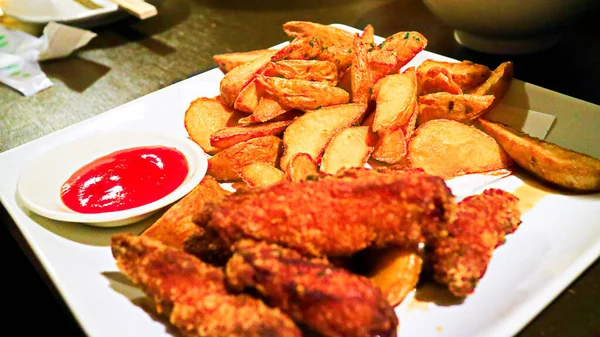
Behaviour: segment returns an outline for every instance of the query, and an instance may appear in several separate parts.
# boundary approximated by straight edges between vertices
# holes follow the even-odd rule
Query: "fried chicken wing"
[[[227,264],[226,269],[227,282],[232,288],[241,291],[249,287],[258,290],[269,304],[279,308],[295,320],[324,336],[356,337],[361,336],[396,336],[398,321],[393,309],[387,302],[381,291],[366,278],[335,267],[326,260],[317,258],[308,259],[296,251],[271,244],[249,240],[242,240],[235,243],[234,254]]]
[[[263,240],[297,250],[306,256],[348,256],[367,247],[384,247],[390,245],[414,245],[446,234],[446,224],[455,217],[455,205],[453,195],[442,179],[416,170],[405,171],[388,170],[384,172],[364,169],[356,169],[333,177],[325,177],[297,182],[286,181],[264,188],[257,188],[232,194],[194,218],[194,222],[206,228],[212,243],[216,234],[224,248],[243,238]],[[185,247],[205,247],[209,245],[187,242]],[[204,235],[194,235],[189,240],[203,240]],[[187,251],[203,258],[204,251]]]
[[[171,323],[187,336],[204,336],[208,337],[245,336],[267,337],[278,336],[303,336],[295,323],[278,309],[270,308],[261,301],[247,295],[233,295],[228,293],[224,281],[224,275],[222,270],[204,263],[195,257],[176,248],[167,246],[152,238],[122,233],[112,237],[111,248],[120,270],[135,284],[141,287],[155,302],[157,312],[168,316]]]
[[[498,189],[488,189],[481,194],[467,197],[458,203],[457,219],[448,226],[449,236],[436,241],[433,246],[432,258],[435,280],[446,285],[455,296],[466,296],[472,293],[479,281],[484,275],[493,253],[494,249],[505,241],[505,236],[515,231],[520,223],[520,212],[518,208],[518,198],[508,192]]]

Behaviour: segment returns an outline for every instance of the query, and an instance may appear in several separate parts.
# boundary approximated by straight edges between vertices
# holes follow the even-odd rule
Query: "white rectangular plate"
[[[142,306],[144,295],[120,274],[110,251],[110,237],[117,232],[140,233],[150,222],[109,229],[47,220],[30,212],[15,198],[16,185],[20,173],[30,160],[56,146],[88,135],[117,130],[156,131],[187,137],[183,122],[184,113],[191,101],[200,96],[212,97],[219,93],[218,84],[223,75],[217,68],[145,96],[90,119],[0,154],[0,199],[14,220],[78,321],[89,336],[100,337],[125,336],[169,336],[169,328],[146,313]],[[547,195],[523,216],[520,228],[495,252],[487,273],[473,295],[461,303],[452,305],[418,302],[411,295],[397,310],[401,322],[400,336],[505,336],[515,334],[537,314],[600,255],[600,194],[579,196]],[[600,158],[600,132],[600,107],[580,100],[515,80],[503,104],[512,106],[511,111],[523,111],[521,120],[526,126],[529,110],[550,114],[558,117],[545,139]],[[523,182],[520,178],[511,176],[488,184],[514,192]],[[416,65],[428,58],[447,60],[445,57],[424,51],[409,64]],[[336,25],[352,31],[351,27]]]

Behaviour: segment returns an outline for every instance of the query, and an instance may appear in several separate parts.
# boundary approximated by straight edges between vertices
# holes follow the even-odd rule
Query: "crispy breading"
[[[274,336],[302,336],[301,332],[295,325],[293,321],[279,310],[269,307],[262,302],[248,295],[233,295],[228,293],[224,281],[224,274],[222,270],[204,263],[193,256],[175,248],[169,247],[156,240],[127,233],[119,233],[112,237],[111,246],[113,254],[121,271],[135,284],[143,289],[155,302],[157,312],[168,316],[171,323],[187,336],[204,336],[208,337],[245,336],[267,337]]]
[[[225,247],[242,238],[264,240],[297,250],[308,256],[348,256],[367,247],[384,247],[390,245],[414,245],[438,236],[444,236],[447,222],[454,218],[456,205],[451,192],[442,179],[417,170],[379,172],[362,168],[343,173],[337,176],[297,182],[285,181],[267,188],[257,188],[229,195],[213,207],[207,207],[205,213],[195,217],[194,221],[217,233]]]
[[[387,302],[380,290],[372,285],[369,279],[336,267],[322,259],[309,260],[296,251],[275,245],[249,240],[242,240],[235,244],[235,253],[226,266],[227,283],[238,292],[250,287],[258,290],[267,303],[282,310],[295,320],[324,336],[343,336],[347,337],[360,336],[396,336],[398,321],[393,309]]]
[[[467,296],[473,292],[478,282],[484,275],[493,253],[494,249],[505,241],[505,236],[515,231],[520,223],[520,212],[518,208],[518,198],[508,192],[498,189],[487,189],[482,194],[470,196],[458,203],[457,219],[448,226],[449,236],[436,241],[433,246],[432,258],[435,280],[446,285],[455,296]]]

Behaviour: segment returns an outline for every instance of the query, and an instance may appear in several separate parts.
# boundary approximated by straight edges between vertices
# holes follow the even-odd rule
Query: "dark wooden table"
[[[43,68],[56,86],[30,97],[25,97],[9,88],[0,85],[0,151],[5,151],[96,115],[175,82],[214,67],[211,56],[218,53],[266,48],[287,39],[280,27],[288,20],[307,20],[326,24],[339,23],[361,28],[370,22],[379,36],[387,36],[402,30],[417,30],[429,39],[427,50],[458,59],[466,59],[493,67],[506,60],[514,61],[516,78],[600,105],[600,32],[597,21],[599,10],[591,11],[567,30],[565,38],[550,50],[528,56],[488,55],[471,51],[460,46],[453,40],[452,29],[433,17],[419,0],[339,0],[279,1],[265,0],[257,2],[232,0],[165,0],[159,10],[159,16],[143,21],[130,18],[92,29],[99,34],[89,45],[71,57],[44,63]],[[0,211],[0,244],[4,265],[1,278],[4,312],[2,322],[7,331],[15,329],[22,335],[45,335],[78,336],[83,334],[69,310],[65,306],[3,206]],[[600,264],[598,260],[518,335],[523,336],[600,336]],[[30,32],[39,32],[41,27],[25,26]]]

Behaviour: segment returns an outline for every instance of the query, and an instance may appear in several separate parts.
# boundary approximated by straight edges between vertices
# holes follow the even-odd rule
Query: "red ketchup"
[[[153,202],[165,196],[176,189],[183,182],[189,171],[187,161],[181,152],[173,148],[158,146],[138,147],[117,151],[97,159],[77,170],[61,187],[61,198],[65,205],[76,212],[85,213],[99,213],[126,210]]]

